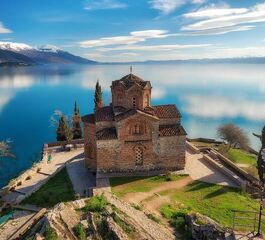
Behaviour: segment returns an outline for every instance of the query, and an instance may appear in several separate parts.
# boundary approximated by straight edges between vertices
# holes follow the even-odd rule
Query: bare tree
[[[249,149],[250,142],[249,138],[247,134],[244,130],[237,126],[233,124],[224,124],[219,127],[217,131],[219,137],[224,140],[229,144],[229,147],[238,147],[242,149],[247,150]]]

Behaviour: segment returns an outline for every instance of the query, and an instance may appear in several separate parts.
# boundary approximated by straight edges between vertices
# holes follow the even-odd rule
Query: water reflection
[[[8,69],[8,68],[1,69],[0,76],[0,139],[12,138],[14,145],[17,157],[15,169],[13,162],[6,161],[4,171],[0,169],[0,185],[4,184],[8,179],[31,164],[30,157],[40,150],[43,142],[55,140],[54,129],[49,129],[49,118],[55,109],[63,110],[67,115],[72,114],[73,103],[76,99],[83,115],[93,110],[93,100],[95,81],[99,79],[103,89],[105,103],[110,103],[110,89],[111,81],[118,79],[129,73],[129,65],[84,65],[74,66],[64,65],[62,66],[40,66]],[[151,80],[153,95],[152,101],[154,105],[159,104],[176,103],[183,116],[183,123],[190,137],[216,137],[216,129],[221,123],[232,122],[243,128],[248,132],[254,147],[259,149],[259,143],[256,138],[252,137],[252,132],[259,132],[265,123],[265,70],[264,65],[217,65],[159,64],[153,65],[133,65],[133,73],[146,80]]]

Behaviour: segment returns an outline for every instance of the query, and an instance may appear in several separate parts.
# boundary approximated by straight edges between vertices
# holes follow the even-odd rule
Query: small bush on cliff
[[[95,196],[89,199],[84,208],[85,211],[98,212],[102,212],[104,209],[107,203],[107,201],[104,195],[99,195],[101,196]]]
[[[132,234],[134,232],[134,228],[129,224],[121,219],[114,211],[111,215],[114,221],[128,234]]]
[[[172,205],[168,204],[169,205],[165,205],[160,209],[161,215],[170,220],[170,224],[178,231],[176,232],[182,233],[186,240],[187,239],[192,239],[191,236],[190,231],[187,229],[185,221],[185,217],[190,211],[190,209],[182,206],[177,206],[173,207]]]
[[[79,238],[78,239],[82,240],[86,240],[86,232],[84,226],[80,223],[79,223],[74,227],[74,231],[75,235]]]
[[[55,230],[53,228],[49,227],[47,227],[45,232],[44,234],[45,240],[60,240],[60,239],[57,234]]]
[[[171,219],[171,218],[175,212],[174,208],[170,205],[163,205],[165,206],[161,207],[160,211],[163,217],[168,218],[166,219]]]
[[[156,216],[150,213],[146,214],[147,217],[157,223],[160,223],[160,219]]]
[[[137,210],[142,211],[143,209],[143,207],[137,204],[133,203],[130,205],[133,207]]]

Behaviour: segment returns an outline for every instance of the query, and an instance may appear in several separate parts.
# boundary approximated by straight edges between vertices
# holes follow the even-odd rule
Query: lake
[[[118,79],[129,73],[129,65],[93,65],[71,66],[66,65],[62,66],[40,66],[16,68],[0,68],[0,140],[11,139],[13,150],[17,157],[16,159],[0,159],[0,187],[5,184],[19,173],[32,165],[33,161],[37,159],[43,143],[55,141],[55,128],[51,126],[50,119],[55,110],[60,110],[70,116],[73,111],[74,103],[76,99],[82,115],[92,112],[95,82],[98,78],[103,88],[105,106],[111,101],[110,89],[111,81]],[[176,104],[182,114],[182,122],[190,137],[203,137],[216,138],[216,128],[223,123],[235,123],[245,130],[249,135],[253,147],[258,150],[260,146],[258,139],[252,136],[252,132],[260,133],[265,121],[265,65],[253,65],[235,64],[228,65],[214,64],[197,64],[193,65],[185,64],[141,64],[133,66],[133,73],[146,80],[150,80],[152,84],[152,105],[172,103]]]

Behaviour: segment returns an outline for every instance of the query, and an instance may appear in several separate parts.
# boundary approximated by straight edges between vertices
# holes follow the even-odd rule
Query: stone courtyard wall
[[[90,169],[96,169],[96,152],[97,154],[96,147],[96,127],[94,124],[86,123],[85,122],[84,131],[84,135],[85,145],[84,149],[85,159],[86,166]]]
[[[174,169],[178,170],[179,169],[184,169],[185,165],[185,156],[186,146],[185,148],[186,140],[186,136],[177,136],[179,137],[174,136],[171,136],[167,137],[160,137],[159,141],[160,151],[160,157],[161,165],[163,168]]]

